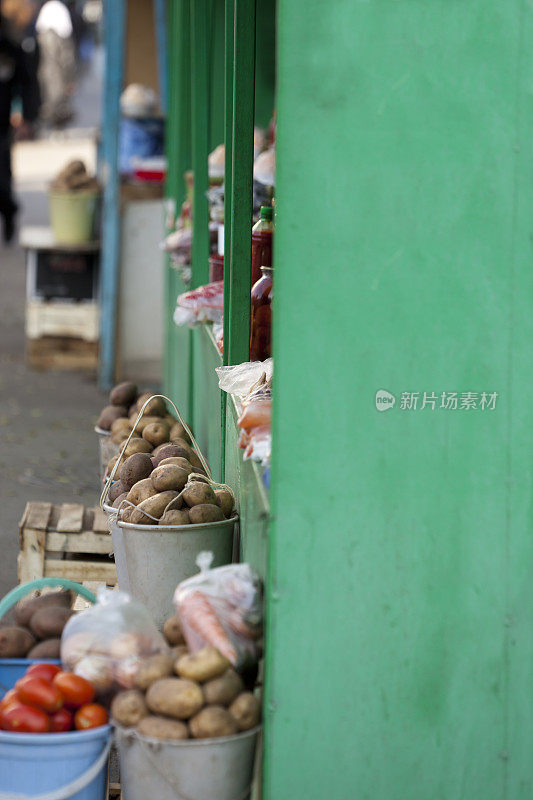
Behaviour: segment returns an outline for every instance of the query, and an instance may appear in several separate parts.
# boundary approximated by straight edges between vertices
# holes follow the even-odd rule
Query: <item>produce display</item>
[[[17,681],[14,688],[8,691],[0,702],[0,729],[14,733],[62,733],[74,730],[80,731],[99,727],[108,723],[108,713],[104,706],[94,702],[95,688],[90,682],[81,677],[62,671],[59,666],[47,663],[39,663],[30,666],[23,677]]]
[[[261,722],[261,703],[253,693],[246,691],[242,678],[231,666],[229,661],[214,647],[208,646],[190,654],[184,644],[184,638],[179,619],[176,615],[165,622],[164,632],[168,645],[175,648],[166,654],[156,655],[146,661],[136,674],[133,687],[116,695],[111,706],[111,715],[114,721],[126,728],[136,728],[139,733],[149,738],[164,740],[178,740],[220,737],[232,735],[252,729]]]
[[[71,610],[72,598],[70,591],[55,591],[37,596],[24,598],[14,608],[14,625],[6,625],[0,626],[0,658],[56,659],[60,658],[60,646],[62,631],[74,612]]]

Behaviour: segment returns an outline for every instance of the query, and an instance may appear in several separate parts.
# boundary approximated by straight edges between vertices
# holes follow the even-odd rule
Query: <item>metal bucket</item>
[[[119,445],[111,441],[111,433],[96,426],[94,429],[98,437],[99,443],[99,473],[101,482],[103,482],[108,463],[114,456],[119,454]]]
[[[117,572],[117,579],[119,590],[130,593],[130,588],[126,562],[126,557],[124,548],[123,535],[122,529],[116,524],[116,509],[104,504],[104,510],[107,514],[109,527],[112,538],[115,564]]]
[[[150,739],[132,730],[126,730],[116,725],[116,741],[120,756],[122,789],[125,800],[146,800],[151,797],[160,800],[243,800],[249,797],[253,778],[254,759],[260,726],[235,736],[199,740],[165,741]]]
[[[129,593],[143,604],[150,612],[157,626],[161,629],[166,619],[175,613],[172,602],[174,591],[179,583],[197,573],[196,558],[201,551],[211,551],[213,555],[212,568],[232,563],[234,525],[237,517],[217,522],[177,526],[137,525],[120,521],[115,524],[122,530],[126,569],[129,582]]]

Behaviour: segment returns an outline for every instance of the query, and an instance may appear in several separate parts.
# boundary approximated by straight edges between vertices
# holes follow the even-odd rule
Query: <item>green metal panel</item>
[[[209,82],[208,33],[209,29],[208,0],[192,0],[191,5],[191,86],[192,108],[192,166],[194,173],[192,266],[192,288],[208,283],[209,269],[208,204],[206,193],[208,186],[209,120]]]
[[[166,150],[168,162],[168,174],[166,188],[166,196],[174,200],[178,212],[185,196],[184,173],[191,165],[190,35],[190,19],[189,0],[169,0],[169,106],[166,124]],[[186,289],[179,275],[169,264],[169,259],[164,257],[165,280],[164,291],[164,391],[173,399],[190,422],[192,418],[190,369],[190,331],[185,328],[177,328],[172,320],[177,296]]]
[[[195,436],[203,453],[209,462],[214,479],[220,481],[221,477],[220,467],[221,463],[220,390],[218,384],[218,379],[215,369],[223,363],[213,337],[210,326],[203,326],[193,331],[195,415]]]
[[[532,5],[518,0],[421,3],[281,0],[279,14],[277,192],[274,354],[276,361],[267,652],[265,797],[346,800],[527,800],[533,796],[531,757],[533,746],[533,618],[530,396],[533,371],[532,258]],[[423,393],[498,392],[496,410],[463,410],[420,408]],[[380,414],[374,396],[380,388],[394,393],[397,405]],[[418,410],[401,409],[401,392],[421,392]]]

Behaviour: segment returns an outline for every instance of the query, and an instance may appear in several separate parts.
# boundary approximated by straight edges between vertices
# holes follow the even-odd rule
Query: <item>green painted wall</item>
[[[275,307],[275,415],[267,654],[265,798],[352,800],[529,800],[533,795],[533,704],[532,462],[530,397],[533,368],[532,330],[533,34],[532,5],[516,0],[338,2],[279,0],[278,124]],[[495,410],[400,409],[403,392],[499,392]],[[381,388],[396,394],[396,406],[382,414],[375,409],[375,392]]]

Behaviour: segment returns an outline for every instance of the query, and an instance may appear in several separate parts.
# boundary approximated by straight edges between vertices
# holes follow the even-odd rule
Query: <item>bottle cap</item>
[[[260,211],[260,215],[261,219],[272,220],[273,216],[273,208],[270,206],[261,206]]]

